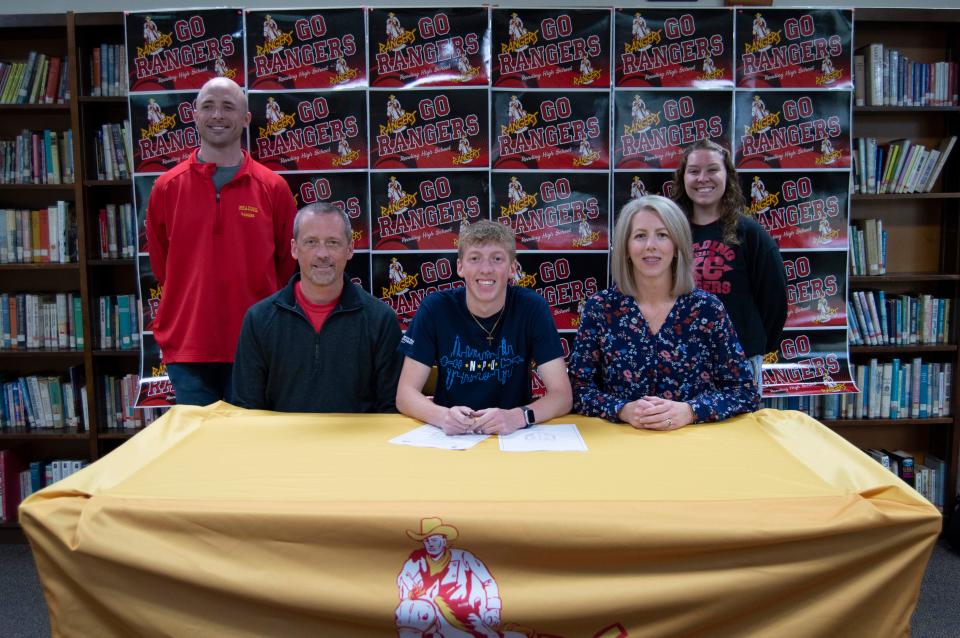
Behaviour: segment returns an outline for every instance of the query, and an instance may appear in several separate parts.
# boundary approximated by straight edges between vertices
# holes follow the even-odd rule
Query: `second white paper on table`
[[[518,430],[508,435],[498,437],[501,451],[510,452],[555,451],[589,451],[575,424],[559,424],[557,425],[536,425],[530,428]]]

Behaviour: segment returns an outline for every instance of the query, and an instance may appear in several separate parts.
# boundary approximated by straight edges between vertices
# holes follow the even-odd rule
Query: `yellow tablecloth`
[[[178,407],[118,449],[86,469],[32,496],[20,508],[20,519],[34,552],[56,636],[391,636],[418,636],[430,621],[447,636],[497,635],[446,628],[450,601],[497,608],[505,636],[611,637],[616,636],[906,636],[923,572],[942,522],[938,512],[905,484],[829,430],[801,413],[766,410],[719,423],[664,433],[642,431],[572,415],[555,422],[578,424],[589,452],[502,453],[494,437],[465,452],[397,446],[387,441],[419,423],[396,415],[287,415],[243,410],[221,403],[204,408]],[[410,536],[435,517],[442,520],[454,562],[428,568],[430,576],[462,570],[445,593],[402,590],[397,578],[423,555],[424,544]],[[417,600],[413,621],[394,616],[402,597]]]

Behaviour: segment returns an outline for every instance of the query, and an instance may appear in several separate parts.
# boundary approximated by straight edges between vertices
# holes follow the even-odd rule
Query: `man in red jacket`
[[[204,84],[195,101],[195,121],[201,142],[198,151],[157,179],[150,196],[146,223],[148,250],[153,271],[163,291],[153,330],[179,404],[205,405],[230,396],[231,370],[243,316],[250,305],[282,288],[296,268],[289,246],[296,206],[288,186],[280,176],[252,159],[241,147],[241,137],[251,118],[243,91],[234,81],[217,77]]]

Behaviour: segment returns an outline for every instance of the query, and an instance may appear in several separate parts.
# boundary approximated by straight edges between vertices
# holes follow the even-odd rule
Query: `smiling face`
[[[201,148],[221,150],[239,149],[241,136],[245,127],[249,124],[251,116],[247,108],[246,100],[240,87],[234,81],[224,78],[216,78],[207,82],[198,94],[195,104],[195,117],[196,125],[201,141]]]
[[[485,243],[481,244],[472,244],[462,249],[462,257],[457,260],[457,273],[465,282],[468,309],[474,314],[482,317],[489,316],[501,309],[505,303],[507,285],[514,272],[516,263],[505,246],[498,243]]]
[[[291,240],[291,253],[298,262],[300,267],[302,289],[309,299],[335,297],[339,295],[343,282],[343,274],[347,261],[353,256],[353,244],[348,238],[349,230],[344,228],[344,222],[338,214],[308,214],[301,219],[297,237]]]
[[[726,188],[727,174],[722,153],[710,150],[701,149],[693,151],[689,154],[683,178],[685,191],[687,195],[693,203],[696,212],[715,213],[719,215],[718,205],[724,194]]]
[[[643,208],[634,215],[631,221],[630,235],[627,248],[633,268],[633,278],[636,285],[642,286],[646,283],[665,283],[670,287],[672,280],[672,266],[676,251],[676,246],[660,216],[653,209]]]

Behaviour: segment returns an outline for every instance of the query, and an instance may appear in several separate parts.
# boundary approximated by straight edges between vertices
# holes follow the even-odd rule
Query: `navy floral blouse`
[[[574,396],[573,411],[588,416],[598,416],[618,423],[618,413],[626,403],[647,396],[657,396],[669,400],[687,402],[693,409],[697,422],[717,421],[758,409],[759,401],[753,375],[726,311],[717,297],[699,289],[678,297],[658,333],[653,335],[634,298],[623,294],[615,285],[592,296],[585,303],[569,366]]]

